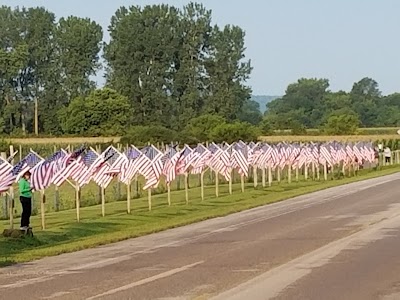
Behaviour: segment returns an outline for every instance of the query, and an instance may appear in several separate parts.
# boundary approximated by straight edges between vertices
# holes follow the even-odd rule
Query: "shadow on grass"
[[[83,238],[91,237],[107,233],[112,232],[114,228],[117,228],[119,224],[115,223],[90,222],[70,224],[60,228],[56,231],[40,231],[32,237],[9,238],[1,237],[0,240],[0,253],[2,254],[0,260],[0,267],[9,266],[16,263],[12,258],[25,251],[28,251],[34,249],[46,248],[50,246],[55,246],[69,243],[73,240],[77,240]]]

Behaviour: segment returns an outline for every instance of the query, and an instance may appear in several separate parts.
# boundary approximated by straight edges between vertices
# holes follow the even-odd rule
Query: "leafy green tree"
[[[333,113],[327,120],[326,124],[324,126],[325,131],[327,134],[334,135],[348,135],[355,134],[359,126],[360,122],[359,118],[354,114],[337,114]]]
[[[206,9],[202,4],[194,3],[190,3],[184,7],[177,21],[177,29],[179,36],[179,43],[173,63],[174,68],[173,77],[173,81],[170,87],[172,94],[172,98],[177,100],[172,102],[171,107],[174,127],[179,129],[184,127],[190,119],[196,117],[202,112],[204,104],[204,95],[207,88],[204,77],[205,71],[205,62],[210,50],[210,38],[212,29],[211,24],[211,11]]]
[[[95,83],[90,79],[100,67],[99,60],[99,54],[101,49],[103,34],[102,27],[98,24],[88,18],[82,18],[71,16],[67,18],[61,18],[58,23],[55,33],[59,54],[58,61],[64,89],[67,93],[69,99],[73,99],[79,96],[85,96],[95,87]]]
[[[268,109],[265,116],[271,115],[280,117],[278,120],[275,116],[275,122],[270,122],[273,124],[279,129],[290,129],[297,124],[301,124],[307,128],[314,128],[319,125],[319,122],[323,114],[324,99],[328,93],[329,83],[328,79],[307,79],[303,78],[294,83],[289,85],[284,96],[274,100],[267,104]]]
[[[221,124],[217,126],[212,130],[211,135],[211,140],[219,143],[223,142],[232,143],[241,140],[245,142],[257,141],[260,135],[260,130],[256,127],[248,123],[244,122],[240,122],[236,121],[237,122]]]
[[[370,78],[363,78],[358,82],[354,83],[353,87],[350,93],[350,98],[352,102],[352,106],[354,111],[356,111],[360,118],[361,124],[365,127],[371,127],[377,125],[376,122],[378,116],[377,112],[379,104],[379,100],[381,96],[381,93],[378,87],[378,83],[374,80]]]
[[[226,121],[222,116],[206,114],[192,119],[190,120],[185,129],[185,134],[192,137],[196,139],[200,142],[210,141],[212,138],[212,133],[214,129],[218,126],[222,124],[226,124]]]
[[[142,146],[148,143],[153,143],[151,144],[159,143],[163,142],[164,143],[176,142],[179,138],[178,133],[172,130],[158,125],[153,126],[137,126],[131,127],[123,138],[121,138],[121,143],[126,144],[133,144],[137,146]]]
[[[240,27],[227,25],[221,30],[218,26],[214,26],[211,37],[210,57],[206,63],[206,68],[209,75],[209,96],[207,97],[204,109],[206,113],[215,113],[220,115],[230,121],[237,118],[243,105],[251,96],[251,89],[244,84],[249,78],[252,69],[250,61],[244,61],[245,55],[245,50],[244,41],[245,33]]]
[[[62,128],[65,133],[73,134],[94,135],[119,135],[124,133],[128,125],[131,118],[129,107],[129,102],[127,98],[108,88],[105,88],[101,90],[95,90],[86,98],[80,97],[73,99],[70,104],[59,111],[59,117]]]
[[[159,124],[170,125],[170,119],[164,117],[170,115],[171,107],[177,106],[170,100],[171,86],[173,82],[174,60],[179,49],[179,35],[176,31],[179,13],[177,9],[164,5],[155,5],[143,7],[132,6],[128,9],[124,7],[120,8],[113,17],[109,28],[111,39],[110,43],[106,45],[104,58],[108,61],[107,78],[107,84],[127,97],[131,102],[131,108],[135,115],[134,124]]]
[[[260,110],[260,106],[258,102],[251,100],[247,100],[243,105],[241,110],[238,114],[238,118],[240,121],[247,122],[253,125],[257,125],[261,122],[263,117]]]

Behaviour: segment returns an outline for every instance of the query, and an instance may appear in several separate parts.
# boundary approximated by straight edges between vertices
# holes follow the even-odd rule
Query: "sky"
[[[364,77],[371,77],[377,81],[383,94],[400,92],[399,80],[400,60],[400,41],[399,37],[400,21],[398,14],[400,10],[400,0],[394,0],[201,0],[197,0],[207,8],[212,10],[213,22],[220,25],[231,24],[240,26],[246,33],[246,57],[250,59],[254,69],[248,82],[255,95],[283,95],[288,84],[295,82],[301,77],[312,78],[329,78],[331,91],[343,90],[349,91],[354,83]],[[154,1],[146,0],[27,0],[0,0],[0,5],[29,7],[42,5],[60,17],[72,15],[91,18],[103,26],[105,42],[109,40],[107,29],[111,17],[120,6],[145,5],[164,3],[181,7],[191,1],[175,0]],[[100,86],[105,82],[100,71],[96,79]]]

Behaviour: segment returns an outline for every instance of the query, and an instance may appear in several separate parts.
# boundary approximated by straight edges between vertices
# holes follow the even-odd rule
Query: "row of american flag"
[[[156,188],[163,178],[168,185],[175,180],[176,176],[187,173],[192,174],[200,174],[208,169],[215,171],[229,181],[234,170],[242,176],[248,177],[250,167],[262,169],[269,168],[273,170],[277,168],[301,168],[310,164],[323,165],[330,167],[337,165],[352,165],[375,161],[375,153],[372,143],[341,143],[337,142],[321,143],[280,143],[272,146],[266,143],[245,143],[240,141],[230,144],[226,143],[218,144],[212,143],[208,145],[199,144],[193,148],[186,145],[180,150],[177,145],[169,145],[163,152],[152,145],[144,147],[140,149],[132,145],[121,151],[110,145],[103,153],[96,152],[93,148],[84,146],[72,151],[61,149],[45,159],[32,150],[14,166],[11,163],[12,158],[6,159],[0,158],[0,193],[5,192],[27,171],[31,171],[31,186],[37,191],[46,189],[53,184],[60,187],[67,180],[80,188],[92,181],[105,189],[116,176],[121,183],[129,184],[137,176],[143,176],[145,180],[144,189]]]

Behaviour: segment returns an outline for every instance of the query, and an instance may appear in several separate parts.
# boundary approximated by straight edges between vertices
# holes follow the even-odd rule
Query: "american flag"
[[[239,174],[244,176],[247,177],[248,175],[248,165],[249,167],[247,160],[248,160],[247,153],[247,145],[242,143],[235,143],[232,147],[232,158],[234,165],[235,168],[237,168]]]
[[[110,172],[111,168],[120,169],[121,164],[124,162],[124,156],[116,149],[111,145],[106,151],[101,154],[104,160],[100,166],[93,172],[93,180],[101,187],[105,188],[109,185],[113,178],[118,173]]]
[[[32,152],[31,152],[19,162],[7,172],[2,176],[0,185],[3,192],[8,190],[12,185],[13,183],[18,181],[21,177],[24,174],[28,171],[29,171],[41,161],[42,159],[34,153]]]
[[[90,182],[93,172],[101,163],[103,159],[97,154],[95,150],[89,148],[80,160],[76,160],[71,169],[71,178],[81,187],[86,184]]]
[[[178,161],[180,154],[180,152],[176,149],[178,145],[171,145],[173,146],[169,147],[165,154],[163,155],[161,159],[163,166],[163,174],[166,178],[166,182],[169,183],[176,179],[176,165]]]
[[[0,182],[1,182],[3,177],[7,175],[11,170],[13,167],[9,162],[1,157],[0,158]]]
[[[191,171],[192,174],[199,174],[203,172],[207,165],[207,160],[208,162],[210,155],[211,157],[211,153],[204,145],[200,144],[194,149],[195,154],[196,152],[197,154],[196,159],[193,163],[193,167]]]
[[[57,164],[61,162],[66,155],[67,155],[65,151],[59,150],[49,157],[35,166],[32,170],[31,180],[31,184],[34,190],[38,191],[39,190],[43,190],[47,188],[51,185],[53,178],[57,168]]]
[[[138,168],[139,173],[143,175],[146,179],[146,183],[142,189],[146,189],[157,187],[161,175],[163,170],[163,165],[161,159],[163,155],[162,152],[157,149],[152,145],[144,148],[140,151],[145,155],[144,163]]]
[[[126,158],[124,162],[121,166],[120,179],[120,181],[126,184],[129,184],[137,173],[138,171],[144,163],[147,163],[147,157],[139,150],[135,147],[131,146],[123,153]]]
[[[52,180],[53,182],[56,186],[61,186],[70,176],[71,178],[71,174],[75,172],[77,164],[74,163],[78,162],[82,160],[82,155],[87,151],[87,147],[83,146],[81,146],[81,147],[72,152],[67,154],[59,161],[55,164],[55,173]],[[64,149],[60,150],[66,153]]]
[[[181,175],[188,172],[191,167],[196,160],[199,154],[197,153],[187,145],[186,144],[181,152],[176,165],[176,171],[178,175]]]
[[[14,181],[13,177],[10,177],[9,174],[13,167],[12,166],[8,161],[0,157],[0,193],[5,192],[6,192],[13,183]]]

